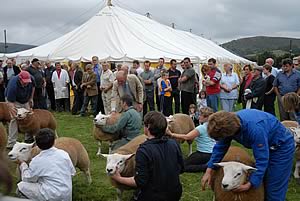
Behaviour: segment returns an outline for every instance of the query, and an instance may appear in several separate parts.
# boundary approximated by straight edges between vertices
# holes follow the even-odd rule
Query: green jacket
[[[139,113],[131,106],[124,112],[122,114],[117,123],[112,125],[107,125],[102,127],[102,131],[109,133],[114,134],[118,132],[125,138],[126,138],[129,140],[131,140],[140,134],[142,125],[142,121],[140,113]]]

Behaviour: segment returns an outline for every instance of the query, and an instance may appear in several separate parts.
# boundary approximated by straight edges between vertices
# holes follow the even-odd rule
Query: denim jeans
[[[213,109],[214,112],[217,112],[218,110],[219,98],[220,94],[213,94],[211,95],[207,95],[207,106]]]
[[[82,116],[84,116],[89,103],[91,100],[91,106],[93,111],[93,115],[96,116],[97,114],[97,105],[98,95],[94,96],[84,96],[84,102],[80,112]]]

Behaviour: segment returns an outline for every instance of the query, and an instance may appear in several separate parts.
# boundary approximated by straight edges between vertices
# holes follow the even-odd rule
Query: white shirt
[[[143,68],[139,66],[136,70],[138,75],[139,75],[143,72],[144,72]]]
[[[57,71],[54,71],[52,75],[52,82],[54,86],[55,98],[55,99],[59,99],[68,98],[69,96],[69,91],[67,87],[67,85],[70,81],[69,80],[69,76],[67,71],[63,69],[61,69],[60,77],[59,79]]]
[[[68,153],[62,150],[53,147],[49,149],[41,151],[37,156],[33,158],[29,165],[29,166],[24,162],[20,165],[20,169],[22,177],[22,181],[18,185],[19,190],[23,193],[29,198],[33,200],[37,200],[41,201],[45,200],[58,201],[72,201],[72,176],[74,176],[76,172]],[[28,187],[30,187],[32,183],[38,183],[37,193],[32,197],[25,192],[29,192],[33,189],[28,190]]]
[[[114,80],[115,80],[115,76],[113,72],[109,69],[105,70],[107,71],[102,71],[101,78],[101,87],[107,87],[112,84],[113,84]]]

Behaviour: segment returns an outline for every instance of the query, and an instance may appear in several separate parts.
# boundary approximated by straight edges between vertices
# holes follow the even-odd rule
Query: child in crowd
[[[206,96],[207,96],[205,91],[200,91],[199,95],[197,99],[197,103],[198,109],[200,109],[206,107],[207,107],[207,103]]]
[[[300,98],[298,94],[294,92],[292,92],[285,94],[282,98],[283,106],[286,111],[286,112],[290,112],[294,113],[297,121],[300,125]]]
[[[192,119],[194,123],[194,124],[196,128],[199,124],[199,113],[195,104],[191,104],[189,107],[189,115]]]
[[[169,75],[166,70],[162,71],[161,76],[160,93],[160,107],[161,111],[165,116],[169,116],[172,115],[172,102],[171,93],[172,89],[170,81],[168,78]]]
[[[137,187],[137,191],[133,200],[140,201],[179,201],[182,193],[182,187],[179,175],[183,170],[183,160],[180,147],[176,141],[172,139],[166,138],[165,134],[167,126],[166,118],[160,113],[155,111],[149,111],[144,118],[144,133],[148,138],[144,143],[140,145],[136,153],[136,165],[135,170],[137,174],[133,177],[122,177],[118,171],[112,177],[115,181],[128,186]]]
[[[19,161],[20,165],[20,169],[22,181],[18,184],[17,195],[22,196],[34,201],[44,201],[48,200],[55,201],[72,201],[72,176],[74,176],[76,171],[69,156],[65,151],[58,149],[53,146],[55,141],[55,134],[53,130],[47,128],[41,129],[35,138],[37,147],[42,150],[38,155],[33,158],[29,165],[23,161]]]
[[[207,107],[205,108],[201,108],[200,110],[200,114],[199,121],[201,125],[198,126],[193,130],[187,134],[183,134],[173,133],[168,129],[167,130],[167,134],[174,138],[182,140],[195,140],[197,144],[197,151],[191,154],[188,158],[184,160],[184,171],[187,172],[205,172],[207,167],[207,163],[210,159],[215,143],[215,140],[214,140],[208,136],[207,129],[207,125],[208,119],[211,114],[213,114],[213,110],[211,108]]]

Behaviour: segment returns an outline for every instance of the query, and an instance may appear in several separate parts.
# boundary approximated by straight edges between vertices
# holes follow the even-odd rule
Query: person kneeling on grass
[[[65,151],[58,149],[53,146],[55,141],[55,134],[53,130],[46,128],[40,130],[36,137],[36,143],[38,147],[42,150],[38,155],[33,158],[29,165],[22,161],[19,161],[20,165],[20,169],[22,181],[18,185],[17,194],[22,197],[25,197],[31,200],[36,201],[44,201],[48,200],[55,201],[72,201],[72,176],[74,176],[76,171],[69,156]]]
[[[213,148],[215,144],[215,140],[214,140],[208,136],[207,129],[207,122],[210,115],[213,114],[213,110],[210,107],[200,108],[200,112],[199,123],[202,124],[198,126],[193,130],[187,134],[180,134],[172,133],[168,128],[167,130],[167,134],[174,138],[182,140],[195,140],[197,144],[197,151],[191,154],[188,158],[184,160],[184,172],[205,172],[207,167],[207,164],[210,159]]]
[[[295,117],[295,118],[300,125],[300,97],[297,93],[293,92],[291,92],[286,94],[282,97],[282,100],[284,109],[286,112],[290,112],[294,113]]]
[[[148,137],[147,141],[140,145],[136,153],[136,165],[135,170],[137,174],[133,177],[122,177],[117,170],[116,174],[112,178],[119,183],[138,188],[133,200],[140,201],[179,201],[182,193],[182,186],[180,182],[179,174],[183,172],[183,160],[180,147],[175,140],[169,139],[164,135],[167,127],[167,123],[166,119],[162,113],[151,111],[146,114],[144,118],[144,133]]]
[[[127,94],[121,97],[121,103],[123,112],[118,120],[115,124],[110,125],[106,125],[101,128],[103,132],[109,133],[113,135],[115,134],[119,134],[122,138],[121,139],[114,142],[112,146],[112,150],[114,150],[126,144],[131,140],[139,135],[141,131],[142,125],[142,119],[140,114],[136,110],[133,106],[133,97]]]

